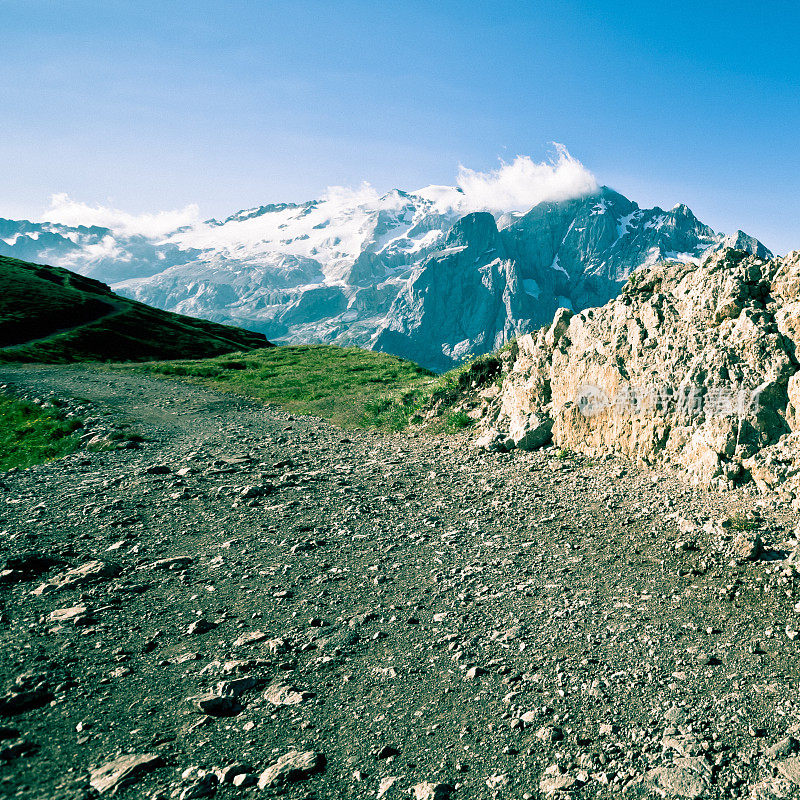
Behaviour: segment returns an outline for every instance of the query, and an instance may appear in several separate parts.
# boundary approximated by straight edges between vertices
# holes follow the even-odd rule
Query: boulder
[[[325,756],[321,753],[313,751],[302,752],[295,750],[291,750],[282,756],[262,773],[258,780],[258,789],[271,788],[306,778],[324,769],[326,762]]]
[[[134,782],[140,777],[158,767],[163,765],[163,759],[157,754],[147,753],[126,755],[113,760],[90,772],[90,786],[100,794],[115,791]]]

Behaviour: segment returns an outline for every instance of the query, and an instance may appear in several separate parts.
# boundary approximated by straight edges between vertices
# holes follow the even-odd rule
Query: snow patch
[[[629,214],[621,217],[618,221],[617,226],[617,239],[620,239],[626,235],[636,220],[641,217],[642,213],[640,210],[635,210]]]
[[[559,257],[557,253],[553,261],[550,265],[550,269],[561,272],[568,276],[569,274],[559,263]]]
[[[661,229],[667,221],[666,215],[659,215],[656,219],[650,220],[645,224],[645,228],[649,229],[653,229],[657,231]]]

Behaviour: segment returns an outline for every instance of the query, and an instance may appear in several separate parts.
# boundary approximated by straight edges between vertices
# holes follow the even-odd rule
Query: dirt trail
[[[546,796],[619,797],[622,793],[717,797],[793,795],[800,731],[798,644],[793,579],[783,578],[794,523],[786,509],[746,494],[708,494],[686,487],[677,476],[643,471],[623,461],[557,457],[556,452],[477,454],[463,436],[440,438],[341,431],[317,419],[291,417],[253,402],[181,383],[87,367],[2,367],[0,380],[26,392],[87,398],[98,416],[132,424],[146,441],[140,449],[77,453],[56,463],[0,475],[0,567],[9,567],[0,584],[0,794],[27,798],[92,797],[89,772],[125,754],[151,755],[134,770],[123,797],[239,797],[252,781],[281,784],[288,798],[397,797],[427,781],[416,796],[467,798]],[[756,534],[719,526],[734,512],[753,511],[764,502],[757,530],[765,545],[755,561],[740,560]],[[278,760],[292,749],[310,753],[305,759]]]

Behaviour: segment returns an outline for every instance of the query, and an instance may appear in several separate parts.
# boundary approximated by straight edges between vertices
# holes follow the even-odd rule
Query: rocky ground
[[[0,699],[0,795],[25,798],[88,798],[100,793],[151,798],[274,796],[292,798],[535,798],[566,793],[580,797],[780,797],[800,794],[800,674],[793,515],[769,496],[691,489],[676,472],[646,472],[621,459],[592,460],[561,451],[486,453],[470,448],[467,435],[443,438],[341,431],[313,418],[296,418],[245,400],[151,377],[65,366],[0,369],[0,380],[29,395],[79,397],[103,430],[135,430],[143,440],[0,476]]]

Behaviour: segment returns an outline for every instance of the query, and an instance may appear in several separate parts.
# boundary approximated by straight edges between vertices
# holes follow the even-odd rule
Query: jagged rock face
[[[727,249],[708,258],[701,266],[673,263],[644,268],[631,277],[619,297],[604,306],[575,314],[562,308],[549,328],[519,338],[516,361],[484,418],[492,432],[481,441],[490,446],[520,444],[547,419],[552,420],[552,439],[557,446],[593,455],[619,453],[647,463],[670,462],[686,470],[693,481],[706,485],[753,478],[765,486],[783,483],[800,465],[800,377],[796,352],[800,339],[800,252],[772,261]],[[800,479],[786,491],[800,492]]]
[[[523,290],[517,262],[510,258],[491,213],[476,213],[465,216],[454,225],[446,238],[444,248],[429,257],[394,301],[387,315],[387,322],[373,342],[374,348],[388,352],[401,352],[417,362],[442,370],[472,354],[484,353],[502,346],[507,340],[530,329],[537,310],[534,299]],[[448,332],[445,343],[440,339],[442,331]]]
[[[56,264],[112,283],[116,292],[163,309],[240,326],[265,333],[273,341],[353,344],[394,353],[438,370],[448,369],[467,355],[487,353],[512,338],[547,324],[561,305],[577,311],[609,301],[634,271],[666,258],[692,263],[728,244],[768,258],[766,247],[742,232],[726,238],[699,222],[687,207],[647,210],[605,187],[593,196],[557,203],[541,203],[525,214],[461,213],[437,200],[436,191],[392,192],[378,199],[327,199],[308,203],[264,206],[178,230],[164,237],[125,236],[106,228],[0,220],[0,254]]]

